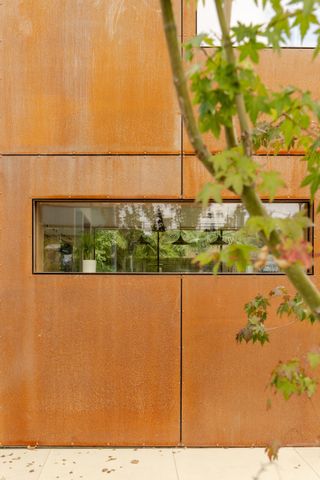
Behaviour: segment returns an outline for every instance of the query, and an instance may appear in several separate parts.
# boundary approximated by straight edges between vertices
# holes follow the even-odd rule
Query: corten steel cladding
[[[284,277],[250,276],[199,277],[174,275],[33,275],[32,199],[64,198],[117,199],[168,199],[193,198],[208,176],[193,157],[186,156],[181,166],[181,125],[162,28],[158,0],[138,1],[103,0],[77,1],[13,0],[0,4],[2,81],[0,132],[1,152],[17,154],[30,153],[30,156],[2,156],[1,161],[0,216],[2,232],[0,236],[1,266],[0,338],[1,344],[0,442],[5,445],[26,445],[35,443],[52,445],[177,445],[181,438],[185,445],[249,445],[273,440],[276,433],[284,443],[314,443],[318,433],[311,404],[298,400],[275,403],[274,411],[265,413],[267,375],[278,360],[301,354],[316,343],[318,327],[294,326],[292,336],[277,330],[270,347],[235,346],[234,334],[244,323],[243,304],[256,294],[284,282]],[[262,53],[261,76],[272,86],[293,83],[316,92],[320,60],[310,63],[311,51],[293,49],[283,51],[281,59],[267,50]],[[302,172],[299,160],[281,156],[276,158],[261,157],[261,161],[284,172],[289,188],[282,199],[306,199],[306,192],[298,188]],[[195,29],[195,15],[185,7],[184,35]],[[181,1],[174,1],[179,27]],[[193,151],[184,135],[182,150]],[[320,237],[315,231],[315,252],[319,251]],[[221,144],[211,140],[209,147],[216,151]],[[276,324],[276,316],[270,315],[270,325]],[[180,396],[181,365],[182,369],[182,404]],[[69,154],[65,156],[47,156],[54,153]],[[180,362],[181,343],[183,348],[182,366]]]
[[[179,162],[175,157],[163,161],[131,157],[124,159],[101,157],[94,159],[81,157],[1,157],[2,189],[7,205],[1,205],[1,224],[5,226],[5,233],[1,237],[2,266],[1,271],[2,298],[1,309],[1,346],[0,443],[8,445],[25,445],[37,443],[44,445],[178,445],[180,430],[180,276],[160,276],[32,275],[32,199],[46,195],[52,198],[59,198],[67,193],[71,196],[103,194],[107,184],[109,192],[117,197],[121,195],[142,196],[140,175],[146,172],[161,185],[165,177],[169,178],[175,165],[180,179]],[[123,183],[121,173],[124,166],[125,161],[133,183]],[[168,193],[178,197],[180,185],[167,183]],[[161,197],[162,189],[150,180],[150,185]],[[113,180],[106,180],[106,170]],[[144,170],[144,162],[150,162]]]
[[[256,67],[258,73],[267,86],[274,90],[281,90],[283,86],[292,85],[305,90],[309,90],[315,98],[319,98],[319,84],[318,79],[320,75],[320,57],[313,59],[313,50],[309,48],[286,48],[281,50],[281,53],[275,52],[271,49],[264,49],[259,52],[260,59],[259,63]],[[184,42],[196,33],[196,4],[195,0],[191,0],[189,6],[184,8],[184,19],[183,26]],[[218,151],[225,147],[225,142],[223,134],[218,140],[209,135],[205,135],[206,143],[211,151]],[[188,153],[194,152],[186,133],[184,135],[183,150]],[[194,62],[197,63],[203,61],[204,57],[203,51],[196,55]],[[209,54],[211,49],[206,47],[207,54]]]
[[[309,195],[308,188],[300,188],[301,179],[305,177],[307,172],[307,167],[306,162],[301,161],[301,157],[279,156],[256,156],[255,159],[257,163],[261,164],[264,169],[276,170],[281,174],[285,181],[286,185],[278,190],[276,198],[283,199],[294,199],[299,200],[308,198]],[[184,156],[184,167],[183,171],[184,177],[184,194],[186,198],[195,198],[197,194],[201,189],[203,185],[211,180],[210,175],[203,165],[199,162],[197,158],[193,156]],[[223,192],[223,197],[227,199],[239,198],[234,194],[227,190]]]
[[[136,278],[86,275],[72,277],[57,275],[28,277],[23,273],[18,280],[10,275],[4,293],[7,305],[3,312],[8,323],[5,333],[7,344],[2,348],[1,397],[1,443],[9,445],[170,445],[179,443],[179,346],[180,330],[179,316],[180,282],[178,278],[153,277],[141,276]]]
[[[261,292],[266,293],[278,285],[289,285],[284,277],[269,276],[219,276],[201,278],[185,277],[183,284],[183,420],[182,427],[184,443],[190,446],[210,446],[214,445],[235,446],[265,445],[272,441],[276,440],[283,444],[315,444],[319,434],[319,424],[315,417],[320,394],[313,398],[313,405],[305,398],[291,398],[288,404],[279,394],[275,397],[267,386],[270,381],[270,373],[279,360],[286,361],[294,357],[300,357],[313,348],[317,348],[320,326],[297,322],[289,327],[283,328],[284,323],[289,323],[292,319],[279,319],[273,313],[268,320],[268,325],[272,328],[283,325],[270,333],[271,343],[263,346],[257,345],[235,344],[235,333],[245,325],[243,307],[246,302]],[[267,409],[267,398],[272,400],[271,410]]]
[[[101,0],[78,1],[12,0],[0,5],[2,76],[0,151],[15,153],[99,153],[104,152],[135,153],[146,152],[159,153],[178,152],[180,148],[180,132],[181,122],[172,81],[161,20],[161,13],[158,0],[139,1]],[[180,26],[180,1],[174,0],[176,15]]]

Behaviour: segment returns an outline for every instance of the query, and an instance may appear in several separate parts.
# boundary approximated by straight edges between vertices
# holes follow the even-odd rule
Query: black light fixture
[[[145,237],[143,233],[142,233],[137,241],[137,244],[142,245],[150,245],[150,244],[149,240]]]
[[[215,240],[214,240],[209,243],[209,245],[218,246],[221,250],[223,246],[228,245],[228,243],[223,240],[223,231],[224,230],[220,229],[219,233]]]
[[[166,231],[166,227],[165,227],[163,218],[162,213],[160,207],[158,207],[155,219],[155,221],[152,227],[152,231],[156,232],[157,234],[157,271],[160,272],[160,232],[164,232]]]
[[[190,242],[185,241],[182,235],[181,229],[180,232],[178,239],[171,243],[171,245],[190,245]]]

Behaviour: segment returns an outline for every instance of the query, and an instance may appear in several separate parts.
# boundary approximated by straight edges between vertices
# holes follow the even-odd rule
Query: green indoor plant
[[[81,238],[80,243],[80,250],[82,254],[82,271],[85,273],[96,273],[95,246],[95,239],[94,235],[90,232],[91,233],[84,233]]]

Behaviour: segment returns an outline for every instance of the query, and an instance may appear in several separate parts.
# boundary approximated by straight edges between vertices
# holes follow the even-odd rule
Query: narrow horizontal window
[[[253,0],[249,2],[242,0],[233,0],[232,5],[231,26],[235,26],[239,22],[247,25],[252,24],[267,24],[274,14],[273,10],[268,4],[264,10],[260,2],[257,7]],[[197,33],[208,33],[214,40],[221,36],[220,28],[214,3],[214,0],[206,0],[205,4],[201,1],[198,2],[197,13]],[[290,38],[285,41],[284,47],[296,47],[294,48],[304,47],[315,48],[317,44],[317,36],[315,32],[318,28],[317,25],[311,25],[310,29],[302,41],[299,29],[298,27],[293,27],[290,32]],[[290,2],[287,0],[283,3],[290,11]]]
[[[196,255],[208,249],[220,250],[235,242],[251,244],[260,247],[259,239],[245,235],[241,229],[249,216],[242,204],[237,202],[228,202],[221,205],[212,203],[205,209],[193,202],[147,202],[37,201],[35,205],[34,220],[34,272],[61,273],[207,273],[212,272],[212,265],[201,268],[193,261]],[[290,216],[304,209],[308,209],[308,204],[304,202],[277,202],[265,205],[273,216],[282,218]],[[278,268],[271,255],[260,273],[279,273]],[[236,273],[235,269],[221,264],[220,273]],[[252,267],[246,273],[253,273]]]

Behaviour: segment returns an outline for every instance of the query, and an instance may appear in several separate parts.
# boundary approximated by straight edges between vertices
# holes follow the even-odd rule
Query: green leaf
[[[319,145],[318,139],[313,145],[311,150],[309,154],[305,156],[305,161],[307,161],[308,169],[308,175],[302,180],[301,185],[302,187],[309,186],[311,195],[311,199],[314,200],[315,195],[318,190],[320,186],[320,152],[318,151]]]
[[[243,190],[244,185],[243,180],[240,174],[236,173],[231,175],[230,175],[226,178],[225,182],[225,186],[228,188],[230,188],[231,187],[237,195],[241,195]]]
[[[280,173],[276,171],[268,171],[266,172],[261,172],[260,175],[261,181],[258,186],[258,190],[262,193],[267,193],[271,202],[273,201],[277,193],[278,189],[285,186],[285,182],[282,178]]]
[[[320,353],[314,352],[310,352],[307,354],[308,360],[308,361],[312,369],[313,369],[317,368],[320,364]]]
[[[259,342],[262,345],[267,342],[269,342],[269,335],[264,325],[264,323],[267,317],[267,309],[270,304],[268,299],[261,295],[257,295],[254,299],[245,305],[245,309],[248,319],[246,327],[242,329],[237,333],[236,337],[236,341],[240,343],[244,340],[247,344],[250,340],[253,343]]]
[[[238,244],[232,244],[227,246],[222,250],[221,255],[221,261],[225,263],[228,267],[235,266],[239,272],[243,272],[247,269],[245,268],[252,263],[252,253],[256,251],[257,247],[251,245],[236,243]]]
[[[199,64],[193,64],[190,68],[186,73],[186,74],[188,77],[192,77],[194,74],[198,73],[201,69],[201,65]]]
[[[272,232],[276,229],[277,225],[277,223],[276,219],[270,217],[258,216],[251,216],[247,221],[245,227],[249,234],[256,234],[260,232],[263,232],[267,239],[269,239]]]
[[[194,258],[192,262],[197,264],[197,262],[200,266],[204,266],[213,263],[211,262],[218,263],[219,265],[220,259],[220,253],[215,250],[211,249],[208,250],[199,254]]]
[[[271,386],[281,393],[287,401],[293,394],[300,395],[304,393],[310,398],[315,393],[317,386],[317,382],[313,378],[309,377],[301,366],[298,359],[293,359],[285,363],[280,362],[273,371],[271,377]]]
[[[215,183],[211,182],[208,182],[197,195],[196,199],[199,203],[200,201],[204,207],[208,207],[207,206],[209,202],[211,198],[212,199],[217,203],[222,203],[222,198],[221,193],[224,187],[220,184]]]
[[[317,382],[313,379],[309,377],[305,377],[304,382],[304,387],[307,394],[308,398],[310,398],[316,393],[317,387]]]
[[[259,59],[259,57],[258,52],[253,43],[250,42],[238,47],[238,49],[240,53],[239,60],[242,61],[248,57],[252,58],[251,59],[254,63],[258,63]]]
[[[306,229],[312,226],[311,219],[306,216],[306,212],[302,211],[297,213],[291,217],[285,218],[274,218],[274,222],[276,223],[276,228],[281,231],[284,235],[292,240],[301,240],[304,238]]]
[[[228,155],[228,151],[224,151],[215,155],[212,159],[213,164],[214,166],[214,170],[219,173],[220,171],[224,175],[227,170],[227,169],[230,164],[229,156]]]
[[[195,36],[191,38],[186,42],[183,45],[184,48],[186,53],[186,60],[190,62],[193,58],[194,54],[193,50],[199,48],[203,45],[213,47],[214,45],[212,38],[206,33],[202,33],[200,34]]]

